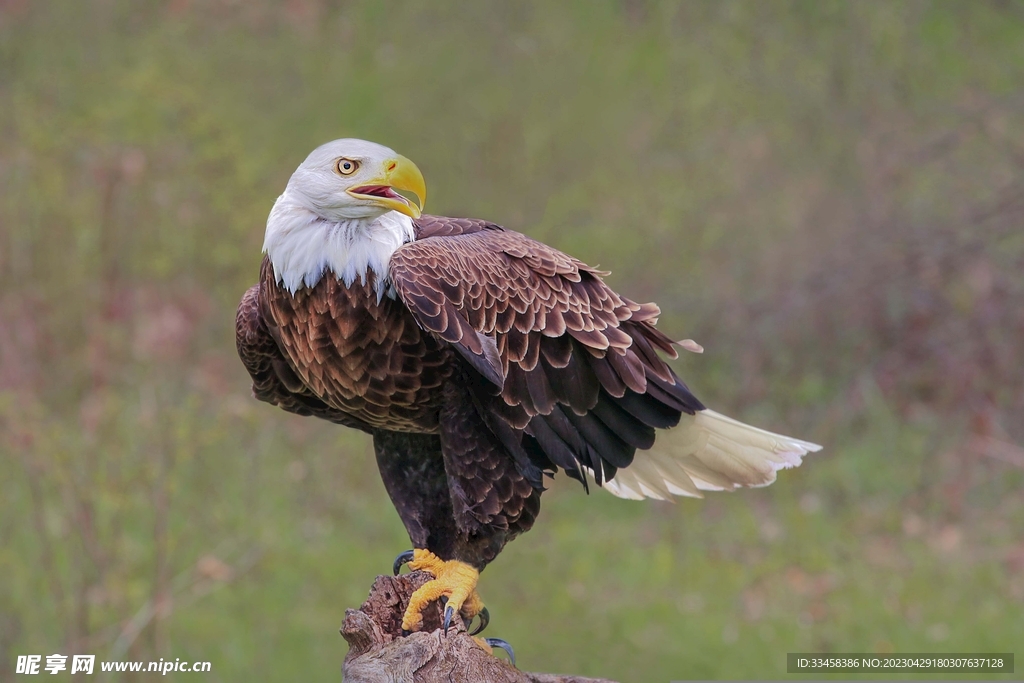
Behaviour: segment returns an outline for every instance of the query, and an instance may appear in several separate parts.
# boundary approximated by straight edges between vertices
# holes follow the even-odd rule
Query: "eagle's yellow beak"
[[[418,167],[406,157],[399,155],[386,161],[382,164],[381,175],[361,185],[347,190],[350,195],[359,199],[369,201],[383,208],[400,212],[415,219],[420,217],[425,203],[426,194],[425,181]],[[410,192],[416,196],[419,202],[418,207],[394,190]]]

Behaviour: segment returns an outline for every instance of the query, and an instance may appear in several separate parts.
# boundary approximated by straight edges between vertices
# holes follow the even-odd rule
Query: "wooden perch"
[[[401,619],[413,591],[431,578],[425,572],[413,572],[404,576],[377,576],[366,602],[357,610],[348,609],[340,632],[351,648],[342,664],[345,683],[615,683],[607,680],[569,676],[526,673],[488,652],[473,638],[468,635],[460,619],[455,619],[446,636],[441,630],[443,608],[436,602],[424,611],[424,628],[419,632],[403,637],[401,633]]]

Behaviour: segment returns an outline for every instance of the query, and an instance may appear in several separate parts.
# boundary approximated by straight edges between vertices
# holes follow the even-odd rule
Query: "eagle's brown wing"
[[[593,471],[599,483],[631,463],[635,450],[652,446],[656,429],[675,425],[683,412],[691,414],[704,408],[658,354],[657,349],[675,357],[671,340],[654,327],[660,309],[654,304],[638,304],[615,293],[600,278],[606,274],[535,240],[484,221],[425,216],[417,221],[417,240],[400,247],[391,258],[389,275],[394,289],[422,327],[454,346],[489,383],[490,390],[478,392],[486,403],[483,417],[536,484],[540,475],[530,464],[546,470],[557,466],[583,480],[582,466]]]
[[[255,398],[270,403],[290,412],[305,416],[313,416],[367,432],[373,431],[366,423],[346,413],[329,406],[312,394],[291,369],[269,331],[261,315],[259,305],[259,285],[254,285],[244,294],[236,314],[236,345],[239,356],[252,378],[252,390]]]

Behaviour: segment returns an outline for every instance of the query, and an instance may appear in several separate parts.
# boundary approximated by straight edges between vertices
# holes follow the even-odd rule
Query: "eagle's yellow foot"
[[[481,599],[475,590],[479,575],[478,570],[466,563],[457,560],[443,561],[427,549],[415,549],[410,553],[404,553],[395,560],[395,573],[406,560],[411,569],[424,571],[436,577],[419,588],[413,593],[403,617],[402,628],[406,631],[416,631],[422,627],[422,611],[430,602],[447,597],[444,620],[444,629],[447,633],[452,617],[458,612],[468,625],[478,613],[481,617],[481,627],[473,633],[478,633],[487,624],[488,616]]]
[[[474,637],[473,640],[489,654],[494,655],[493,648],[501,648],[506,652],[512,665],[515,666],[515,659],[514,652],[510,644],[506,641],[496,638],[486,638]]]

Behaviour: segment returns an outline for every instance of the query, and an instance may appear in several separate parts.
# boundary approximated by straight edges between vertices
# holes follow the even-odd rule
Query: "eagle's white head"
[[[419,217],[426,197],[425,182],[414,162],[381,145],[359,139],[341,139],[324,144],[313,151],[292,175],[283,194],[277,200],[268,218],[263,249],[273,265],[276,277],[292,294],[304,286],[313,287],[328,270],[349,286],[358,278],[365,280],[368,270],[374,270],[379,298],[385,290],[389,258],[397,248],[415,237],[412,219]],[[412,203],[395,190],[405,191],[417,196],[419,206]]]

